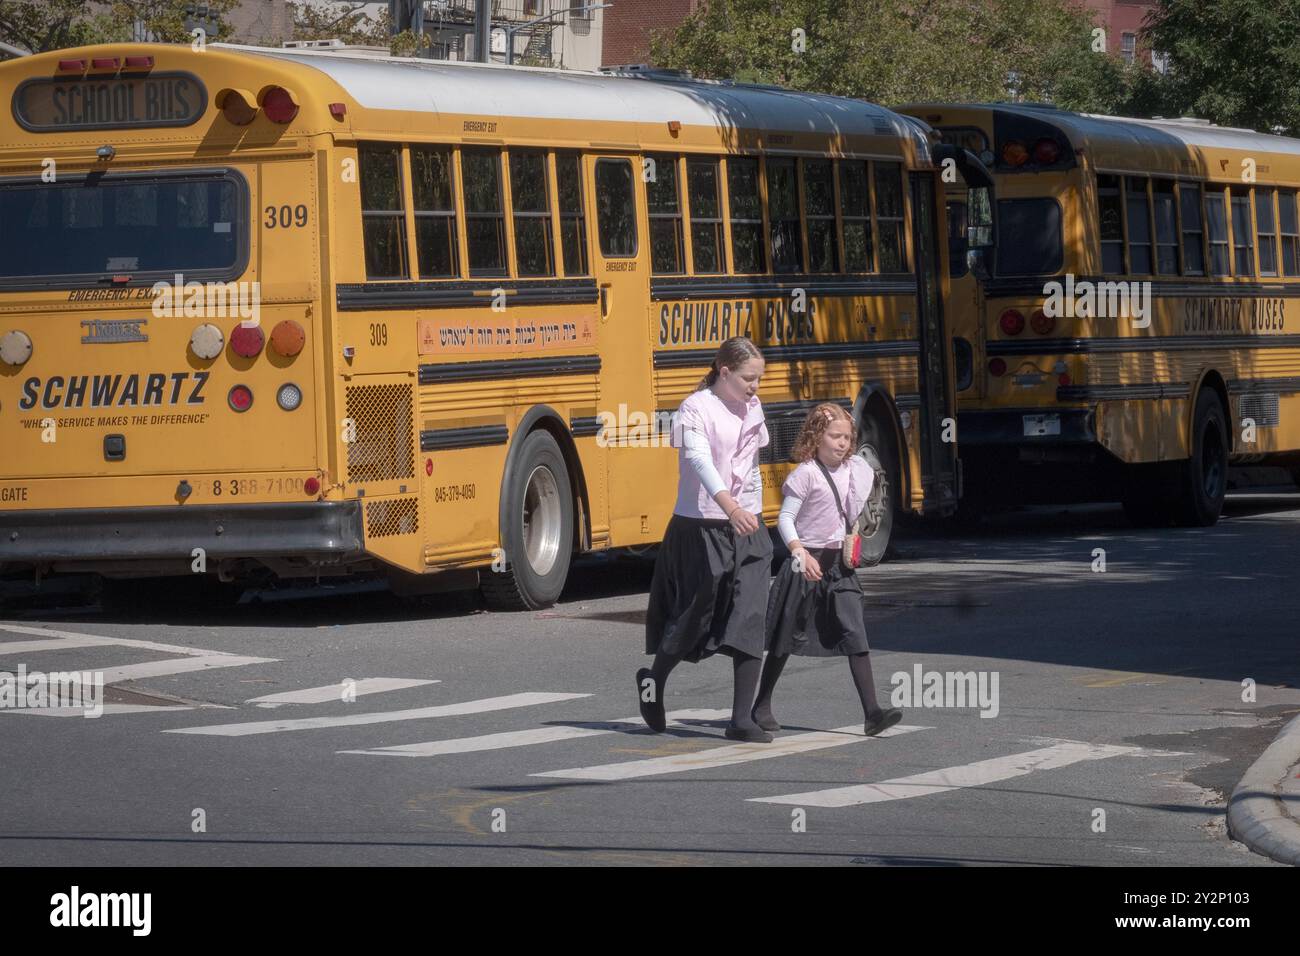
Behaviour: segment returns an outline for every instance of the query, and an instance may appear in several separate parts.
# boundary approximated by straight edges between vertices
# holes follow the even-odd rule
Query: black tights
[[[763,670],[762,659],[744,654],[737,651],[732,651],[734,680],[732,725],[737,728],[756,729],[751,712]],[[651,674],[661,702],[665,700],[665,689],[667,677],[680,661],[681,657],[661,651],[656,654],[651,670]]]
[[[854,685],[859,697],[866,719],[871,720],[882,711],[876,697],[875,685],[869,653],[864,652],[847,656]],[[771,701],[773,691],[788,659],[788,655],[780,656],[769,654],[763,667],[753,714],[760,718],[772,720]]]

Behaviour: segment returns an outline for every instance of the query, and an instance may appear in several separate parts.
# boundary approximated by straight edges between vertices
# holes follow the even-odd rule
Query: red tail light
[[[292,94],[282,87],[273,86],[264,90],[260,99],[260,104],[267,117],[277,124],[286,124],[292,121],[297,114],[299,107]]]
[[[261,351],[265,341],[265,337],[260,326],[246,326],[241,322],[232,331],[229,337],[231,347],[236,354],[245,358],[255,358]]]
[[[1041,308],[1032,314],[1030,320],[1031,327],[1035,333],[1042,335],[1047,335],[1053,331],[1055,324],[1055,318],[1047,315]]]
[[[125,60],[125,67],[130,70],[149,70],[153,68],[155,59],[151,56],[128,56]]]
[[[75,72],[80,73],[85,71],[87,64],[86,60],[80,59],[67,59],[58,61],[58,72]]]
[[[304,482],[304,491],[309,495],[316,495],[320,489],[320,481],[315,477],[309,477]]]
[[[235,385],[230,390],[228,394],[228,403],[231,409],[237,412],[241,413],[248,410],[251,406],[253,402],[253,394],[247,386],[243,385]]]
[[[1061,386],[1069,386],[1071,383],[1071,376],[1067,373],[1061,373],[1058,377],[1058,384]]]
[[[1000,377],[1006,373],[1007,367],[1005,360],[999,357],[996,357],[989,360],[987,368],[990,374],[996,377]]]
[[[95,69],[111,69],[115,70],[119,68],[120,63],[120,59],[115,57],[109,58],[92,58],[92,67]]]
[[[1018,335],[1023,331],[1025,324],[1025,320],[1023,314],[1014,309],[1008,309],[1001,314],[999,318],[999,325],[1003,333],[1010,336]]]
[[[1060,146],[1053,140],[1045,138],[1039,140],[1035,145],[1033,154],[1035,162],[1042,165],[1051,165],[1056,163],[1060,156]]]
[[[301,352],[305,342],[305,331],[298,322],[291,320],[286,320],[279,323],[273,328],[270,339],[272,349],[282,356],[289,358],[295,357]]]
[[[1005,143],[1002,149],[1002,160],[1006,165],[1017,167],[1024,165],[1029,160],[1029,153],[1024,144],[1018,141],[1012,141]]]
[[[250,123],[256,115],[257,110],[251,93],[243,90],[230,88],[219,91],[213,102],[221,111],[224,118],[233,125],[241,126]]]

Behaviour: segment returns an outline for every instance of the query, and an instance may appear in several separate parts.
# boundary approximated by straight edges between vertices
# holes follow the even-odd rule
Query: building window
[[[408,278],[404,208],[402,191],[401,150],[399,146],[363,145],[358,148],[366,274],[368,279]]]
[[[684,274],[684,247],[682,211],[678,185],[677,160],[674,155],[652,154],[646,157],[651,161],[651,176],[646,185],[650,231],[652,272],[656,274]]]
[[[804,197],[810,273],[836,272],[839,266],[838,262],[834,197],[833,168],[830,160],[804,160]]]
[[[556,157],[557,187],[559,203],[561,238],[564,271],[567,276],[583,276],[589,274],[587,254],[584,206],[580,155],[571,152],[557,152]]]
[[[687,162],[687,179],[692,242],[693,271],[698,274],[722,273],[726,271],[723,256],[723,231],[720,196],[719,164],[715,158],[690,158]]]
[[[839,163],[841,210],[844,234],[844,269],[849,272],[872,272],[873,249],[870,211],[869,168],[867,162],[850,160]]]
[[[458,276],[459,271],[454,200],[452,151],[446,147],[412,147],[410,152],[418,266],[420,278],[445,278]]]
[[[1136,34],[1126,32],[1121,35],[1121,57],[1126,64],[1131,64],[1135,61],[1136,45]]]
[[[505,223],[501,184],[501,155],[499,150],[487,149],[464,149],[462,153],[469,269],[471,276],[507,276],[507,263],[505,237]]]
[[[761,273],[766,271],[766,259],[764,251],[762,215],[759,188],[759,166],[757,158],[730,157],[727,161],[727,172],[734,271],[738,274]]]

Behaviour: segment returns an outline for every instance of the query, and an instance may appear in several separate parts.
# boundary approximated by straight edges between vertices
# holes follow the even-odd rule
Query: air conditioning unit
[[[283,41],[282,48],[332,48],[341,47],[345,45],[341,39],[335,38],[329,39],[307,40],[299,40]]]

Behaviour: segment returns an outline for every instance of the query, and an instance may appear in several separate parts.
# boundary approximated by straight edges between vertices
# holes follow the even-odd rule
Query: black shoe
[[[756,712],[751,712],[751,717],[757,725],[765,731],[772,732],[779,732],[783,727],[776,721],[774,717],[760,718]]]
[[[761,729],[744,727],[738,728],[733,724],[729,724],[725,731],[725,736],[729,739],[749,742],[770,743],[773,739],[772,735]]]
[[[864,725],[864,735],[869,736],[875,736],[884,730],[897,724],[903,718],[900,710],[891,708],[879,711],[874,718],[869,718]]]
[[[645,681],[649,680],[654,683],[651,670],[647,668],[641,668],[636,672],[637,695],[641,717],[649,728],[658,733],[664,732],[666,728],[666,719],[662,696],[659,692],[659,687],[655,686],[655,700],[651,702],[645,701],[643,697],[645,686]]]

